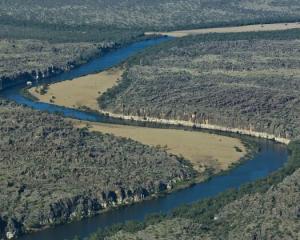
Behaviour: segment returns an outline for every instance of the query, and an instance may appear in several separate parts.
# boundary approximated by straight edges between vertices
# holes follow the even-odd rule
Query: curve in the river
[[[59,226],[21,237],[22,240],[48,240],[71,239],[76,235],[82,237],[86,237],[101,227],[106,227],[111,225],[129,220],[142,220],[146,215],[161,212],[166,213],[175,208],[183,204],[188,204],[209,197],[214,196],[230,188],[237,188],[244,184],[264,177],[277,170],[284,165],[288,157],[287,149],[284,145],[265,140],[261,140],[257,139],[260,145],[261,151],[254,156],[251,160],[245,162],[232,170],[225,175],[216,176],[207,182],[197,184],[192,187],[175,192],[160,198],[154,199],[115,210],[109,211],[92,218]],[[132,44],[128,46],[106,54],[106,55],[98,58],[83,66],[53,78],[49,81],[60,81],[70,79],[106,69],[117,65],[139,51],[146,48],[160,43],[170,38],[159,38],[161,39],[148,40]],[[100,115],[39,102],[35,102],[25,98],[19,93],[22,86],[18,86],[4,91],[3,90],[2,95],[7,98],[39,110],[50,112],[57,112],[61,113],[65,116],[77,119],[92,121],[113,122],[113,120]]]

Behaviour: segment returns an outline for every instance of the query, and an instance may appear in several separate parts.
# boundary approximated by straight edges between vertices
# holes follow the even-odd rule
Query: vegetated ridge
[[[216,26],[241,25],[257,23],[296,21],[300,19],[299,9],[300,5],[299,1],[295,0],[281,1],[283,0],[229,0],[225,2],[222,0],[155,0],[151,1],[145,0],[125,0],[121,1],[117,0],[67,0],[63,1],[57,0],[47,0],[43,1],[37,0],[2,0],[0,4],[0,16],[3,24],[21,21],[32,25],[45,24],[75,26],[97,26],[101,28],[114,29],[128,29],[169,30],[171,29],[176,30],[190,28],[202,28]]]
[[[0,161],[1,165],[0,174],[0,238],[6,237],[17,236],[25,232],[67,222],[72,220],[94,215],[105,209],[124,204],[140,201],[152,195],[174,187],[178,183],[188,180],[196,176],[190,164],[176,156],[170,155],[162,149],[146,146],[131,140],[117,137],[107,134],[91,133],[84,129],[76,129],[71,124],[58,116],[40,112],[8,102],[0,99],[0,132],[1,136],[0,145]]]
[[[299,30],[290,30],[282,32],[223,34],[214,34],[181,38],[151,49],[131,59],[127,65],[127,69],[120,84],[110,89],[99,98],[100,107],[105,111],[127,116],[135,116],[146,119],[160,119],[168,121],[188,121],[192,124],[207,126],[221,126],[225,128],[242,129],[247,131],[267,133],[279,138],[294,139],[300,136],[300,127],[299,123],[300,111],[299,87],[300,87],[299,57],[300,47]]]
[[[86,62],[91,58],[99,54],[106,49],[112,48],[114,44],[109,42],[97,43],[71,43],[51,44],[47,41],[31,40],[0,40],[0,54],[1,58],[0,63],[0,90],[7,87],[20,83],[28,81],[34,81],[32,82],[40,81],[44,78],[72,69],[76,66]]]
[[[1,100],[0,112],[1,130],[1,175],[1,202],[0,232],[3,237],[13,237],[27,230],[64,222],[74,218],[91,215],[108,205],[113,205],[124,196],[122,190],[113,188],[120,185],[115,179],[123,178],[125,186],[131,187],[131,192],[125,191],[125,202],[134,190],[134,186],[139,186],[135,192],[142,198],[145,194],[143,185],[150,183],[150,189],[165,189],[166,183],[175,177],[192,177],[193,173],[190,167],[175,157],[134,142],[105,135],[97,135],[74,129],[59,117],[38,112]],[[0,23],[1,59],[5,59],[1,72],[7,72],[4,85],[2,76],[1,86],[9,86],[14,80],[22,82],[42,76],[49,76],[49,71],[69,70],[72,66],[83,63],[95,54],[101,53],[99,46],[113,46],[134,41],[143,35],[144,30],[169,30],[217,26],[251,24],[250,23],[295,21],[299,20],[299,1],[231,1],[228,5],[221,1],[138,1],[72,1],[2,0],[0,4]],[[102,194],[103,185],[113,187],[107,191]],[[141,156],[151,160],[139,162]],[[32,50],[43,57],[32,56]],[[135,170],[129,176],[127,167]],[[138,170],[130,165],[129,156],[133,163]],[[119,157],[126,166],[119,165]],[[149,175],[144,175],[144,171],[149,168]],[[88,57],[83,56],[87,49],[89,53]],[[117,167],[123,167],[118,175]],[[116,160],[108,163],[107,158]],[[86,190],[86,186],[96,187]],[[137,178],[142,171],[142,178]],[[94,184],[93,179],[100,180]],[[67,54],[68,60],[62,57]],[[17,67],[11,69],[12,64]],[[126,178],[133,175],[133,179]],[[72,183],[65,186],[65,182]],[[96,196],[95,191],[101,194]],[[29,43],[34,42],[34,47]],[[99,155],[104,157],[99,160]],[[78,185],[72,184],[78,181]]]
[[[148,216],[144,222],[129,222],[98,231],[90,236],[89,240],[128,240],[167,239],[165,240],[179,239],[187,240],[194,239],[204,239],[209,240],[222,239],[239,240],[243,235],[243,239],[250,240],[274,239],[279,240],[283,239],[292,240],[299,238],[300,218],[300,208],[299,204],[300,196],[300,184],[299,180],[300,172],[300,141],[293,141],[288,147],[291,153],[287,164],[282,168],[264,179],[243,186],[237,190],[230,190],[223,193],[216,197],[203,200],[193,204],[180,207],[174,210],[168,215],[156,214],[152,216]]]

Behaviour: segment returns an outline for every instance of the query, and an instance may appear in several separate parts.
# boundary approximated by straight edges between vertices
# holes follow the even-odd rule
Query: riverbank
[[[88,43],[66,44],[52,44],[48,42],[33,41],[33,42],[26,40],[21,40],[17,41],[12,41],[5,44],[2,43],[4,49],[7,48],[7,53],[2,55],[4,61],[8,62],[8,66],[4,65],[0,70],[2,74],[0,77],[0,91],[20,84],[30,83],[28,84],[40,83],[44,81],[45,79],[56,76],[69,71],[89,62],[93,59],[119,47],[117,43],[100,43],[96,44]],[[22,69],[22,71],[13,71],[14,67],[10,63],[15,63],[13,62],[18,61],[17,69]],[[20,49],[16,60],[14,53],[16,46]],[[27,50],[31,48],[31,44],[37,44],[36,49],[31,50],[31,52]]]
[[[231,190],[223,192],[217,196],[200,201],[192,204],[179,207],[175,209],[169,214],[157,214],[154,216],[148,216],[143,222],[139,221],[125,223],[121,225],[105,229],[99,229],[90,235],[90,239],[129,239],[133,239],[137,238],[145,240],[151,238],[163,238],[167,235],[171,239],[176,238],[179,234],[183,235],[186,239],[192,239],[199,236],[208,237],[213,239],[221,237],[228,240],[228,236],[235,236],[234,239],[239,239],[239,236],[246,236],[246,239],[253,239],[253,236],[261,236],[270,237],[287,236],[283,239],[297,239],[297,229],[298,225],[297,218],[297,208],[300,197],[298,189],[299,185],[300,166],[299,141],[295,141],[287,145],[290,153],[287,163],[282,168],[263,179],[254,182],[250,184],[246,184],[237,190]],[[264,229],[266,225],[267,224],[269,228]]]
[[[98,111],[101,112],[101,113],[114,118],[118,118],[126,120],[131,120],[145,122],[157,123],[161,124],[174,125],[180,125],[188,127],[194,127],[203,129],[214,130],[224,132],[236,133],[239,134],[244,135],[271,140],[273,140],[276,142],[285,144],[289,144],[291,140],[286,138],[275,136],[275,135],[262,132],[259,132],[245,129],[235,128],[226,127],[218,125],[207,124],[203,123],[195,123],[191,121],[175,120],[166,119],[162,119],[150,117],[145,117],[137,116],[125,115],[113,113],[106,111]]]
[[[75,235],[83,239],[89,236],[93,233],[98,232],[100,227],[106,233],[106,227],[130,221],[135,220],[141,223],[143,219],[149,215],[160,213],[164,214],[169,213],[175,208],[217,195],[229,189],[233,189],[239,188],[242,184],[252,182],[255,180],[260,179],[270,174],[283,166],[287,158],[286,147],[272,142],[260,141],[260,145],[261,151],[249,161],[244,162],[223,175],[215,176],[208,181],[197,184],[188,185],[182,190],[173,192],[158,198],[153,198],[140,204],[135,204],[109,211],[103,213],[90,219],[81,220],[80,222],[74,222],[69,224],[57,226],[54,228],[21,237],[22,240],[37,240],[41,239],[45,240],[60,239],[73,239]],[[269,180],[262,180],[262,187],[270,183]],[[228,192],[224,195],[229,197]],[[214,205],[210,205],[212,209]]]
[[[182,157],[190,162],[196,171],[203,173],[209,169],[214,173],[227,170],[248,154],[248,151],[243,143],[237,138],[212,134],[172,129],[160,129],[132,126],[100,123],[72,120],[72,123],[78,128],[88,127],[89,130],[94,131],[107,133],[122,137],[129,138],[144,144],[165,149],[168,152],[177,156]],[[47,85],[45,90],[42,85],[34,87],[28,90],[28,95],[33,95],[32,99],[38,99],[38,101],[76,109],[90,109],[99,112],[98,97],[108,89],[116,84],[120,80],[124,70],[120,68],[116,68],[107,70],[97,74],[93,74],[67,81],[59,82]],[[154,123],[163,123],[157,121]],[[122,117],[116,116],[120,119]],[[141,122],[140,119],[136,120]]]
[[[190,164],[184,160],[166,153],[163,149],[153,148],[131,140],[101,133],[90,132],[85,129],[77,129],[70,122],[59,116],[38,111],[4,100],[0,98],[1,114],[0,120],[1,126],[0,163],[1,161],[0,178],[1,191],[0,198],[1,205],[0,210],[0,238],[7,236],[17,237],[22,234],[36,231],[96,215],[110,209],[139,202],[160,194],[165,191],[171,191],[180,185],[192,181],[197,175]]]
[[[119,49],[125,48],[128,46],[138,44],[138,43],[150,41],[149,45],[151,46],[151,42],[159,39],[162,41],[169,38],[154,35],[148,35],[142,34],[123,41],[116,42],[108,41],[110,42],[90,43],[86,42],[54,44],[46,41],[42,42],[34,39],[34,43],[39,47],[28,52],[27,50],[31,48],[32,41],[24,40],[18,40],[9,42],[9,40],[0,41],[0,46],[9,53],[2,54],[3,61],[12,61],[11,67],[17,60],[18,64],[18,68],[23,70],[13,72],[10,68],[6,69],[5,64],[0,68],[0,72],[4,72],[4,75],[0,75],[0,92],[6,89],[21,85],[25,86],[27,83],[32,84],[44,84],[48,79],[57,78],[62,75],[79,68],[84,65],[91,64],[94,60],[99,58]],[[19,48],[18,59],[10,59],[10,51],[14,52],[16,46]],[[7,42],[11,45],[9,49],[5,49]],[[5,42],[4,46],[1,42]],[[42,48],[42,51],[37,50]]]
[[[98,123],[74,120],[71,120],[75,127],[83,128],[87,128],[91,131],[106,133],[121,137],[129,138],[147,145],[166,150],[169,153],[180,157],[181,156],[192,164],[194,168],[197,172],[202,173],[209,169],[214,173],[227,170],[232,166],[236,164],[249,153],[249,150],[240,139],[236,138],[201,132],[178,130],[174,129],[152,128],[122,125],[112,124]]]
[[[211,194],[211,190],[216,190],[216,192],[223,191],[224,188],[239,186],[241,182],[253,180],[253,176],[258,177],[266,174],[282,165],[285,160],[285,155],[276,154],[282,151],[281,146],[278,150],[276,143],[268,143],[275,148],[265,148],[262,140],[262,151],[253,157],[252,161],[247,161],[232,169],[228,174],[212,178],[212,180],[202,184],[196,185],[178,192],[175,192],[162,198],[154,199],[148,202],[147,201],[142,204],[135,204],[127,208],[118,209],[118,211],[110,211],[87,221],[89,231],[93,231],[92,223],[94,220],[99,228],[98,219],[103,219],[103,223],[107,226],[113,222],[115,223],[124,219],[130,219],[134,218],[134,212],[140,217],[146,216],[144,213],[158,212],[162,210],[165,211],[181,204],[200,199],[202,195]],[[72,238],[74,234],[80,230],[85,221],[81,222],[73,223],[69,225],[59,226],[55,228],[46,230],[42,232],[28,236],[29,239],[44,239],[67,238]],[[53,105],[44,104],[23,99],[19,94],[18,89],[6,93],[6,97],[10,99],[30,106],[35,109],[55,112],[60,110],[63,112],[68,112],[68,110],[62,107],[59,109]],[[70,75],[61,77],[60,81],[75,78],[70,76],[78,75],[84,73],[96,71],[88,66],[77,72],[75,69]],[[92,66],[99,68],[106,67],[108,66],[105,64],[98,63]],[[243,168],[247,168],[244,174],[239,174],[238,171]],[[213,181],[219,179],[221,180],[218,184]],[[262,167],[255,165],[259,163],[264,165]],[[57,235],[51,233],[58,231],[59,235]],[[84,230],[79,234],[87,234]],[[232,176],[235,181],[230,181]],[[88,115],[88,113],[84,114],[82,111],[83,116]],[[167,200],[167,204],[162,203]],[[205,185],[207,188],[202,189]],[[132,209],[140,209],[136,211]],[[23,239],[27,239],[26,235]],[[62,228],[64,233],[61,232]]]
[[[99,88],[101,88],[101,94],[95,89],[93,89],[94,94],[91,94],[88,81],[89,77],[79,78],[74,79],[71,81],[60,82],[49,85],[46,92],[42,94],[38,91],[36,87],[27,90],[28,94],[33,96],[32,99],[38,99],[39,101],[76,109],[83,108],[89,109],[111,117],[120,119],[154,123],[169,125],[180,125],[188,127],[195,127],[203,129],[214,130],[225,132],[235,133],[250,136],[272,140],[280,143],[287,144],[291,141],[289,139],[263,132],[254,131],[250,129],[232,128],[224,126],[180,120],[168,119],[162,119],[146,116],[139,116],[119,114],[101,110],[96,102],[100,95],[109,89],[104,80],[102,83],[101,78],[104,76],[109,76],[110,86],[114,86],[119,81],[123,71],[119,69],[110,70],[99,73],[98,78],[95,79]],[[86,85],[86,88],[82,88],[82,85]],[[76,89],[80,91],[80,97],[79,95]],[[77,100],[81,98],[81,102]]]
[[[153,34],[166,36],[177,37],[183,37],[191,35],[205,34],[214,33],[232,33],[253,32],[257,32],[276,31],[280,31],[294,29],[300,29],[300,22],[297,22],[293,23],[285,23],[263,24],[258,24],[241,26],[233,27],[228,27],[208,28],[198,29],[186,30],[182,30],[166,32],[146,32],[145,35],[153,35]]]
[[[94,110],[98,108],[98,103],[97,98],[104,92],[115,85],[120,80],[124,70],[120,68],[114,68],[98,73],[92,74],[77,78],[65,81],[55,83],[47,85],[39,85],[28,89],[29,97],[32,96],[42,102],[45,102],[55,104],[62,106],[74,108],[78,108],[87,107]]]

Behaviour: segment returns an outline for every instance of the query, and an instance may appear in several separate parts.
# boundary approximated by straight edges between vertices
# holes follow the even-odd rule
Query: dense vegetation
[[[15,104],[0,100],[0,165],[0,238],[8,232],[17,235],[24,231],[42,227],[96,214],[101,210],[115,205],[138,201],[152,194],[171,188],[175,183],[192,178],[194,174],[191,166],[181,159],[167,154],[164,150],[143,145],[134,141],[105,134],[91,133],[84,129],[79,130],[73,127],[71,123],[64,121],[61,117],[35,111]]]
[[[197,123],[207,123],[271,133],[283,137],[294,138],[300,135],[300,100],[299,96],[300,86],[300,30],[290,30],[283,32],[249,33],[235,34],[211,34],[178,39],[153,48],[131,59],[120,84],[106,92],[99,100],[101,108],[111,111],[131,115],[148,116],[169,119],[193,120]]]
[[[95,214],[100,210],[114,205],[140,200],[151,194],[171,187],[174,182],[191,178],[194,174],[190,166],[180,159],[156,148],[151,148],[130,140],[117,138],[109,135],[90,133],[84,130],[75,129],[60,117],[37,112],[0,99],[0,239],[8,232],[15,236],[25,231]],[[177,40],[166,50],[160,50],[142,58],[141,65],[136,65],[135,58],[120,87],[112,90],[103,98],[102,105],[116,111],[123,111],[123,103],[127,113],[135,113],[134,107],[142,114],[164,117],[185,117],[196,111],[198,120],[220,121],[218,111],[226,117],[221,119],[225,125],[231,123],[234,116],[243,106],[247,110],[237,124],[248,126],[253,123],[256,128],[291,136],[298,136],[298,119],[299,41],[295,39],[299,32],[289,31],[288,37],[271,41],[269,37],[263,37],[259,40],[249,40],[250,34],[243,35],[247,40],[239,35],[210,35]],[[108,48],[112,48],[142,38],[145,30],[169,30],[174,29],[291,21],[300,20],[299,0],[226,1],[220,0],[127,0],[123,1],[115,0],[0,0],[0,88],[13,85],[15,81],[25,82],[32,79],[58,73],[83,63]],[[150,219],[146,225],[131,225],[135,232],[140,229],[142,236],[151,236],[170,229],[168,237],[178,238],[176,232],[185,232],[188,239],[200,232],[198,226],[205,231],[212,222],[211,218],[224,204],[237,198],[238,192],[223,195],[215,200],[210,200],[177,211],[166,221],[163,217]],[[297,172],[278,186],[289,186],[292,194],[298,185],[292,181]],[[262,182],[260,186],[264,189],[272,183],[281,181],[284,174]],[[290,192],[285,190],[285,198],[281,200],[289,209],[297,204],[289,200]],[[207,235],[223,231],[222,225],[215,224],[208,228]],[[259,199],[268,198],[267,192],[263,191],[254,195]],[[235,37],[235,41],[222,41],[226,36]],[[148,235],[144,234],[148,225],[153,228]],[[129,233],[119,232],[116,236],[126,237]],[[198,95],[204,92],[211,93],[217,91],[214,95]],[[164,225],[155,224],[157,219],[162,219]],[[234,220],[239,219],[232,210]],[[211,42],[212,37],[222,38]],[[128,95],[124,94],[123,89],[129,90]],[[195,211],[200,216],[194,220]],[[280,205],[280,201],[275,201],[274,206]],[[287,87],[294,90],[289,92],[285,91]],[[131,97],[131,101],[127,102],[126,96]],[[182,114],[183,104],[186,115]],[[231,204],[239,204],[238,199]],[[209,98],[214,101],[201,101]],[[225,206],[224,216],[228,213]],[[244,81],[250,81],[249,87]],[[164,104],[159,107],[159,100]],[[102,238],[96,234],[95,239]],[[227,209],[238,209],[232,206]],[[240,198],[241,203],[247,201]],[[200,223],[204,218],[205,224]]]
[[[42,54],[45,49],[35,50],[27,47],[28,41],[35,39],[43,42],[33,41],[32,45],[46,45],[58,43],[70,50],[67,54],[73,62],[73,56],[78,49],[85,48],[91,43],[114,47],[143,38],[143,33],[148,30],[172,29],[251,24],[249,23],[293,21],[299,19],[299,1],[287,2],[266,0],[262,1],[249,1],[231,0],[225,4],[220,0],[209,1],[205,0],[198,1],[192,0],[185,1],[177,0],[152,1],[140,0],[113,1],[101,0],[50,1],[30,0],[2,0],[0,4],[0,39],[27,40],[23,42],[18,42],[18,46],[24,44],[22,54],[29,52],[29,60],[35,62],[31,53]],[[32,74],[24,68],[24,72],[18,76],[14,75],[15,71],[25,66],[17,64],[16,69],[9,73],[17,82],[32,78]],[[58,51],[51,55],[47,49],[50,61],[58,55],[64,66],[70,62],[63,60],[65,52]],[[52,64],[49,60],[49,65],[37,70],[47,74]],[[19,56],[19,49],[11,49],[10,56]],[[11,71],[8,63],[1,66],[6,71]],[[5,53],[5,46],[0,46],[0,54]],[[69,48],[69,43],[76,43],[76,46]],[[89,55],[81,52],[84,59]],[[93,47],[87,51],[93,51]],[[83,62],[78,60],[78,64]]]
[[[46,26],[34,26],[26,25],[6,26],[2,27],[0,22],[0,90],[6,87],[23,82],[35,80],[37,76],[40,78],[51,76],[71,69],[88,61],[94,57],[103,53],[103,52],[111,50],[132,42],[146,38],[140,32],[116,31],[85,29],[86,32],[82,32],[80,28],[70,31],[65,29],[53,28]]]
[[[81,64],[87,61],[92,57],[100,53],[107,48],[113,47],[113,44],[104,42],[95,44],[89,43],[78,43],[50,44],[49,42],[36,40],[0,40],[0,89],[1,89],[14,83],[19,80],[28,81],[38,76],[40,79],[60,71],[67,70],[79,64]]]
[[[99,42],[104,41],[111,42],[115,42],[120,44],[129,42],[135,39],[143,36],[143,32],[139,30],[128,30],[117,28],[111,29],[105,26],[104,27],[87,25],[77,26],[71,26],[63,24],[53,24],[43,23],[27,20],[20,20],[9,17],[0,16],[0,38],[17,39],[31,39],[46,40],[50,42],[56,43],[73,42]]]
[[[239,25],[253,23],[285,21],[292,21],[299,20],[300,16],[299,12],[300,4],[298,0],[231,0],[227,1],[219,0],[154,0],[150,1],[146,0],[67,0],[63,1],[57,0],[2,0],[0,4],[0,15],[3,20],[10,18],[17,20],[51,24],[65,24],[71,26],[93,25],[102,28],[104,27],[130,29],[147,29],[151,30],[188,28],[203,27],[226,25]]]
[[[84,25],[76,26],[67,25],[63,23],[57,23],[53,24],[41,21],[16,17],[13,16],[6,11],[4,5],[9,4],[18,4],[15,10],[20,7],[26,12],[31,10],[26,7],[30,6],[29,1],[25,2],[12,1],[8,2],[1,2],[0,13],[0,89],[16,84],[35,79],[36,75],[40,77],[47,77],[70,69],[85,62],[107,50],[113,49],[138,40],[145,38],[142,31],[136,30],[127,30],[116,28],[111,29],[105,26]]]
[[[300,141],[295,141],[288,146],[291,154],[287,163],[283,168],[266,178],[253,183],[244,185],[241,189],[227,191],[214,198],[207,199],[191,205],[184,206],[174,210],[171,215],[156,215],[150,216],[143,222],[130,222],[120,225],[116,225],[111,228],[105,230],[101,230],[90,237],[91,240],[110,239],[130,239],[134,240],[147,239],[233,239],[240,239],[241,235],[245,239],[297,239],[300,225],[299,224],[300,212],[299,214],[300,186],[299,178],[300,174]]]

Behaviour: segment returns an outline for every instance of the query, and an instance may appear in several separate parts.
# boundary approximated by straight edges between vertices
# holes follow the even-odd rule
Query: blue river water
[[[257,140],[260,146],[260,151],[251,159],[234,168],[225,175],[216,176],[206,182],[197,184],[193,186],[167,195],[159,198],[146,201],[118,209],[112,210],[91,218],[59,226],[21,237],[22,240],[48,240],[71,239],[76,235],[83,238],[88,236],[100,228],[130,220],[143,220],[147,215],[155,213],[168,213],[173,209],[184,204],[190,204],[205,198],[211,197],[229,189],[238,188],[243,184],[251,182],[267,176],[284,165],[288,157],[287,148],[283,145],[265,140]],[[142,41],[108,53],[80,67],[51,79],[48,81],[60,81],[67,80],[92,73],[101,71],[119,64],[129,57],[146,48],[163,42],[169,40],[169,38],[159,38],[161,39],[148,40]],[[50,104],[35,102],[29,99],[24,98],[19,92],[22,86],[19,86],[5,90],[2,94],[7,98],[39,110],[60,113],[67,117],[84,120],[104,122],[108,121],[106,117],[97,114],[89,113],[83,111],[70,109]]]

